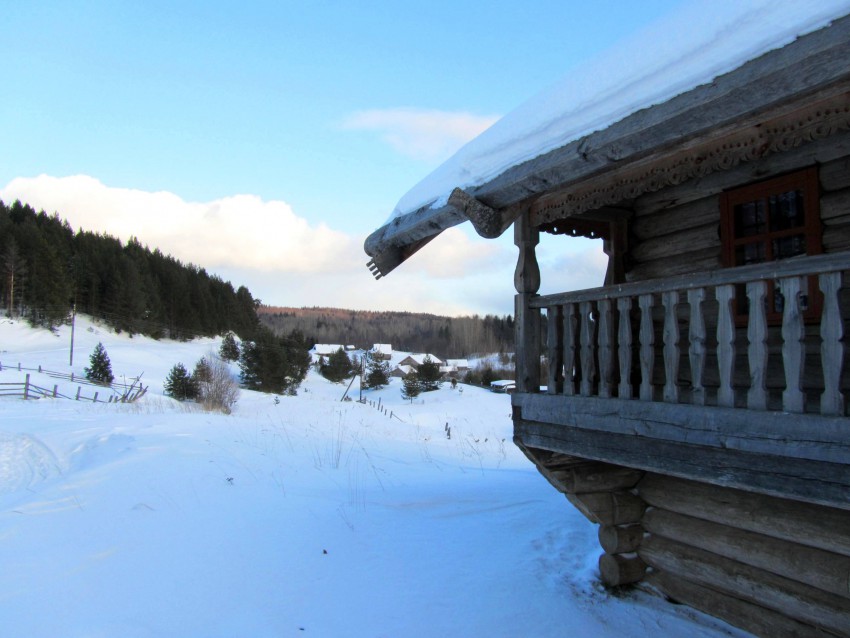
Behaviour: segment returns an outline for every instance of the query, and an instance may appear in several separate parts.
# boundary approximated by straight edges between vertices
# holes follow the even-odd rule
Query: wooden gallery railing
[[[628,399],[792,412],[817,412],[835,417],[846,414],[841,382],[844,356],[842,311],[839,303],[843,271],[850,270],[850,253],[807,257],[546,296],[522,295],[531,315],[545,309],[547,318],[545,345],[548,374],[543,392],[556,395]],[[803,294],[810,286],[818,286],[823,296],[819,318],[804,317]],[[770,286],[774,284],[784,300],[780,314],[771,319],[766,309]],[[735,294],[746,290],[749,315],[736,317]],[[539,356],[534,343],[524,338],[525,362]]]

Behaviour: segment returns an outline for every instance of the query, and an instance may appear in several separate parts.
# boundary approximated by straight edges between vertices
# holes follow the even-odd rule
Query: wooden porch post
[[[531,225],[528,211],[524,211],[514,224],[515,244],[519,250],[518,260],[514,280],[515,288],[518,293],[515,298],[516,360],[516,391],[520,393],[539,393],[540,383],[540,309],[529,308],[529,302],[538,292],[540,285],[540,273],[534,249],[539,242],[539,231]]]

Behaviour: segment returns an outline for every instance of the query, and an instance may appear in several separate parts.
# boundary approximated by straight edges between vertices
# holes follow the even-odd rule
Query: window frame
[[[734,267],[740,265],[736,260],[736,249],[744,245],[761,243],[764,247],[765,262],[777,260],[773,255],[773,240],[804,235],[806,255],[823,254],[822,232],[823,228],[820,213],[820,187],[817,167],[813,166],[798,171],[727,190],[720,195],[720,230],[722,250],[722,260],[724,267]],[[766,215],[764,232],[755,235],[735,237],[735,208],[740,205],[761,200],[765,201],[772,195],[778,195],[796,190],[802,191],[803,213],[804,217],[802,225],[790,229],[770,230],[770,213]],[[804,318],[808,321],[816,320],[820,315],[823,297],[817,289],[817,276],[810,276],[808,280],[808,306],[804,311]],[[775,286],[769,286],[767,316],[769,324],[781,323],[781,313],[776,309]],[[736,317],[739,323],[746,322],[747,314],[736,294]]]

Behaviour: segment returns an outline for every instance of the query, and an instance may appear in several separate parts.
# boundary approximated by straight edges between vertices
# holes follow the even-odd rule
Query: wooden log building
[[[482,184],[455,188],[444,204],[425,206],[396,217],[369,237],[365,247],[375,276],[385,275],[445,228],[469,219],[484,237],[496,237],[512,225],[519,259],[516,267],[517,383],[512,399],[515,442],[552,485],[599,528],[601,578],[611,587],[636,583],[762,636],[850,636],[850,369],[845,336],[850,304],[850,10],[842,10],[823,26],[745,61],[729,71],[512,167]],[[602,238],[609,263],[603,287],[551,295],[538,295],[542,276],[534,253],[541,233]]]

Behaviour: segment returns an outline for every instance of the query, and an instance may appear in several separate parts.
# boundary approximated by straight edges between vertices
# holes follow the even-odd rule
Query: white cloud
[[[435,110],[408,108],[393,108],[368,110],[354,113],[346,118],[342,124],[345,129],[373,131],[378,133],[383,140],[399,152],[414,159],[435,162],[448,158],[464,144],[478,135],[498,120],[499,116],[481,116],[463,112],[450,112]]]
[[[264,271],[283,271],[304,273],[338,271],[361,266],[364,259],[360,240],[329,228],[325,223],[312,224],[295,214],[291,207],[283,201],[264,201],[255,195],[236,195],[205,203],[189,202],[170,192],[155,192],[109,187],[92,177],[81,175],[60,178],[43,175],[33,178],[16,178],[0,191],[0,199],[7,201],[18,199],[50,213],[56,211],[74,227],[113,235],[126,242],[133,235],[143,243],[185,261],[206,267],[233,266]]]

